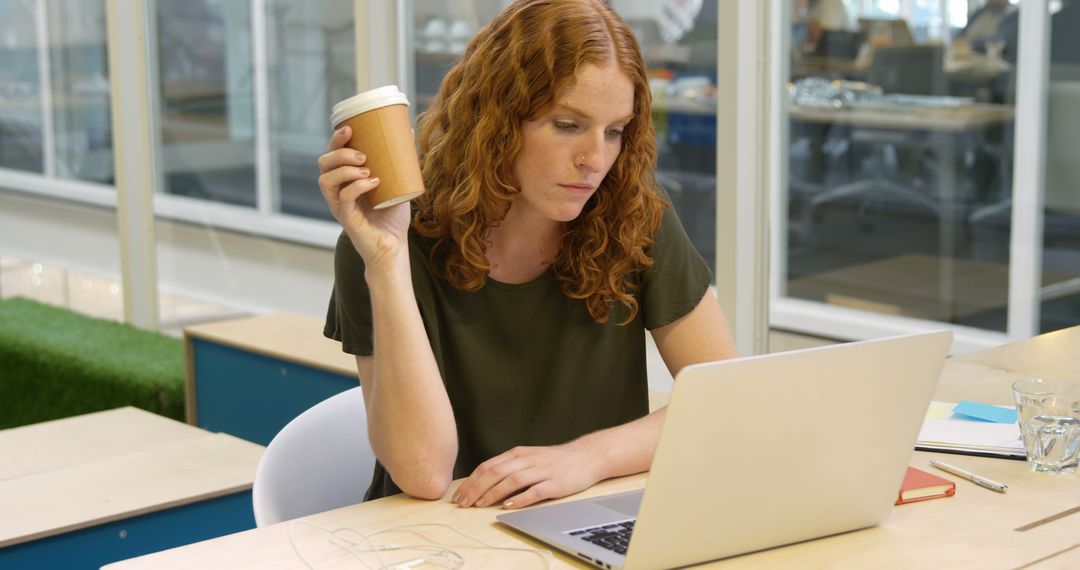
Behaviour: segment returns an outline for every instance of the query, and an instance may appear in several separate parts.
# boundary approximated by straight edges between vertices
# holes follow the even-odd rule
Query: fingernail
[[[358,172],[360,176],[369,176],[370,174],[370,170],[366,168],[360,168]]]
[[[459,503],[460,501],[460,499],[458,495],[456,494],[452,496],[451,502],[455,503]]]
[[[357,160],[362,162],[366,160],[366,156],[361,152],[357,151],[355,154]]]
[[[335,132],[335,136],[340,135],[341,135],[344,133],[345,129],[346,128],[342,127]]]
[[[504,502],[503,503],[502,507],[508,509],[513,507],[514,506],[514,502],[509,500]]]
[[[377,177],[373,177],[369,179],[369,180],[371,184],[376,184],[379,182],[379,178]]]

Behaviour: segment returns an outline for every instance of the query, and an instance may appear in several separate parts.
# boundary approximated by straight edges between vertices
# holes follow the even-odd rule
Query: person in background
[[[1080,36],[1077,32],[1080,28],[1080,0],[1061,0],[1061,8],[1050,16],[1050,35],[1049,56],[1052,64],[1076,65],[1080,66]],[[1003,20],[997,33],[988,43],[998,42],[1001,47],[1001,57],[1011,63],[1017,63],[1019,35],[1019,10],[1013,10]]]
[[[368,415],[368,431],[378,462],[367,499],[403,492],[426,500],[443,497],[453,479],[465,478],[451,499],[460,506],[517,508],[584,490],[600,480],[648,470],[666,410],[649,413],[644,333],[649,331],[672,375],[688,364],[730,358],[736,354],[722,311],[709,288],[712,278],[654,178],[657,152],[647,71],[638,43],[625,23],[601,0],[516,0],[471,40],[461,61],[450,70],[416,130],[426,192],[413,202],[375,211],[364,196],[380,183],[365,166],[365,155],[342,146],[352,135],[348,127],[336,131],[319,163],[322,195],[343,229],[335,252],[335,280],[324,333],[355,355]]]
[[[805,12],[805,17],[807,32],[806,40],[809,45],[816,45],[824,31],[856,31],[855,23],[842,0],[804,0],[806,5]]]
[[[982,53],[987,51],[987,43],[1000,40],[1001,34],[1006,33],[1002,25],[1009,17],[1017,12],[1017,7],[1010,4],[1008,0],[987,0],[984,5],[972,13],[966,25],[954,39],[954,44],[963,44],[969,47],[973,51]]]

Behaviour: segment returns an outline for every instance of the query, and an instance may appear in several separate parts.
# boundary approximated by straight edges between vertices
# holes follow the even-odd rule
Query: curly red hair
[[[639,309],[636,296],[642,272],[653,265],[649,253],[666,204],[657,192],[654,174],[657,150],[651,116],[651,97],[645,65],[637,42],[630,29],[608,6],[598,0],[517,0],[501,12],[472,39],[461,61],[449,71],[428,110],[419,119],[418,140],[423,176],[428,192],[416,199],[413,226],[420,235],[436,240],[431,259],[453,286],[470,292],[482,288],[491,269],[485,255],[491,229],[503,219],[519,190],[512,169],[522,145],[521,121],[540,116],[555,105],[557,96],[573,84],[578,71],[584,65],[604,65],[613,61],[634,84],[634,119],[624,128],[622,148],[616,161],[580,215],[566,225],[552,269],[567,297],[583,300],[591,317],[598,323],[606,323],[615,304],[625,308],[623,324],[633,320]]]

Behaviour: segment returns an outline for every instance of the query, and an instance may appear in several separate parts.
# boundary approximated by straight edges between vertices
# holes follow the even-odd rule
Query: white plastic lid
[[[371,110],[391,105],[409,105],[406,95],[400,91],[396,85],[390,85],[369,90],[353,96],[338,103],[333,106],[330,118],[331,128],[335,128],[344,121],[349,118]]]

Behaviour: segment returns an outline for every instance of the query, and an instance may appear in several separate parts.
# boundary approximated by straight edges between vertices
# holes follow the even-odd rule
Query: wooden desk
[[[1001,124],[1012,120],[1015,114],[1013,106],[975,103],[961,106],[924,107],[874,107],[830,108],[793,105],[789,106],[789,116],[794,121],[813,123],[850,125],[866,128],[896,129],[905,131],[916,130],[955,133]]]
[[[915,452],[911,464],[929,469],[927,461],[936,456],[1010,485],[1009,493],[998,494],[959,479],[955,497],[898,506],[881,526],[709,563],[706,568],[1029,568],[1080,568],[1080,512],[1048,521],[1044,520],[1080,506],[1080,482],[1076,476],[1059,476],[1031,473],[1024,462],[1008,460]],[[193,568],[304,568],[303,562],[293,553],[289,535],[314,568],[358,568],[357,561],[328,543],[325,535],[309,527],[287,522],[111,565],[110,570]],[[962,396],[998,403],[1009,403],[1009,384],[1015,378],[1037,371],[1080,377],[1080,327],[949,360],[934,398],[954,401]],[[330,528],[347,527],[367,532],[410,523],[444,522],[495,545],[542,547],[492,523],[498,509],[458,509],[445,501],[427,502],[397,496],[313,515],[305,520]],[[536,559],[523,554],[487,553],[463,550],[471,568],[541,568]],[[602,483],[574,498],[634,489],[644,485],[643,474]],[[468,542],[446,531],[432,530],[427,535],[447,545],[462,545]],[[557,553],[555,568],[585,567],[569,557]],[[402,542],[402,536],[383,537],[387,541]],[[1034,524],[1029,530],[1016,530]]]
[[[250,506],[250,488],[263,447],[226,435],[213,433],[132,407],[126,407],[0,431],[0,449],[5,457],[0,469],[0,568],[89,567],[254,527]]]
[[[943,61],[943,70],[949,83],[949,92],[953,92],[956,84],[963,84],[981,86],[989,86],[991,82],[1012,69],[1012,65],[1001,59],[991,58],[981,54],[972,54],[963,58],[949,57]],[[791,61],[789,72],[791,81],[814,76],[825,77],[831,79],[850,79],[865,80],[872,64],[872,57],[852,59],[823,57],[810,55]]]
[[[323,322],[319,319],[297,314],[281,313],[191,326],[184,329],[186,364],[186,397],[188,422],[212,431],[225,432],[265,446],[290,421],[305,410],[329,397],[359,385],[354,357],[341,351],[340,343],[326,338],[322,335]]]

